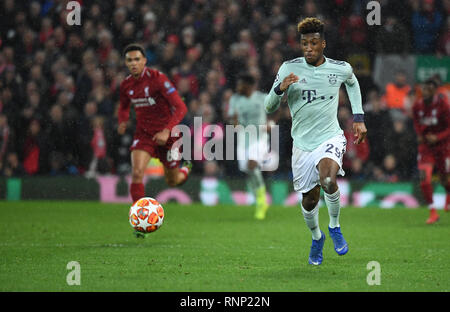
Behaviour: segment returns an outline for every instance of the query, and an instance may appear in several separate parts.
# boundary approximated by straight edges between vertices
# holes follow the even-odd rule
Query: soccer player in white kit
[[[319,208],[320,186],[324,191],[324,197],[328,210],[330,219],[329,226],[329,234],[333,241],[335,250],[340,256],[348,253],[348,245],[341,232],[339,221],[340,207],[340,195],[336,179],[337,174],[341,175],[345,174],[342,168],[342,159],[346,149],[346,139],[337,119],[339,88],[344,83],[350,100],[353,116],[353,129],[355,137],[355,144],[360,144],[368,133],[364,123],[364,115],[359,84],[350,64],[344,61],[337,61],[326,57],[322,54],[326,45],[323,32],[325,26],[318,18],[306,18],[298,24],[298,30],[301,35],[300,40],[304,56],[287,61],[281,65],[271,90],[265,100],[266,112],[270,113],[278,109],[282,97],[286,93],[292,119],[291,135],[293,139],[292,161],[293,181],[295,191],[302,193],[302,211],[306,224],[312,233],[312,244],[308,261],[311,265],[321,265],[323,258],[322,252],[325,239],[325,234],[319,229]]]
[[[268,132],[267,117],[264,105],[264,101],[267,94],[260,92],[256,90],[256,81],[250,74],[244,73],[239,75],[237,81],[236,92],[230,99],[230,103],[228,112],[228,116],[236,127],[239,125],[246,128],[238,130],[238,139],[237,150],[239,170],[245,173],[247,177],[247,184],[250,191],[255,197],[256,208],[254,217],[259,220],[264,220],[268,207],[266,196],[266,189],[263,176],[261,171],[265,158],[268,158]],[[255,137],[250,137],[245,129],[251,126],[255,131]]]

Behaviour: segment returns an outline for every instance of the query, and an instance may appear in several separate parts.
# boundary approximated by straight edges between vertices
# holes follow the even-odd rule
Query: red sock
[[[430,208],[429,210],[430,214],[430,217],[435,217],[435,216],[439,217],[438,213],[436,209],[437,208],[432,207],[434,208]]]
[[[142,183],[132,183],[130,186],[130,192],[132,199],[133,203],[140,199],[140,198],[145,197],[145,193],[144,184]]]
[[[189,172],[189,169],[187,167],[183,167],[178,170],[183,174],[184,178],[180,183],[180,184],[185,182],[187,180]]]
[[[432,198],[433,192],[432,185],[431,183],[421,182],[420,185],[424,198],[428,205],[433,203],[433,196]]]

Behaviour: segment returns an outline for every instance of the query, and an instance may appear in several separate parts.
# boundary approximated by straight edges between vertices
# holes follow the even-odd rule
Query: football
[[[143,233],[150,233],[155,231],[160,228],[163,223],[164,217],[164,210],[161,204],[156,200],[152,198],[148,197],[144,197],[135,202],[131,207],[129,213],[129,221],[132,227],[137,231]]]

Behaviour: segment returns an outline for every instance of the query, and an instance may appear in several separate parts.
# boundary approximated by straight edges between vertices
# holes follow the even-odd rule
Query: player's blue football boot
[[[345,255],[348,251],[348,245],[341,232],[340,227],[330,228],[329,226],[329,232],[330,236],[332,239],[334,244],[334,248],[338,255]]]
[[[309,264],[314,265],[319,265],[322,263],[323,257],[322,252],[325,240],[325,235],[321,230],[321,238],[318,240],[312,240],[312,244],[308,261]]]

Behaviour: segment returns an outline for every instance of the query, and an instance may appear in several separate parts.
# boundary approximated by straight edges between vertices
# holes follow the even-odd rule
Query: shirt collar
[[[306,62],[306,59],[305,62],[306,63],[308,67],[316,69],[324,67],[327,63],[327,58],[324,54],[324,61],[321,65],[317,66],[312,65]]]

